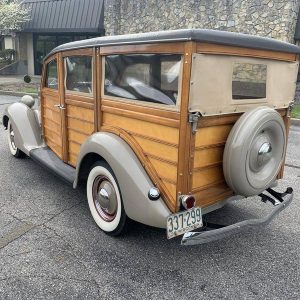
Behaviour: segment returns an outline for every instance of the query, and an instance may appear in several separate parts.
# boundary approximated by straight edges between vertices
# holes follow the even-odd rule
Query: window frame
[[[80,95],[88,97],[93,97],[94,95],[94,87],[93,76],[94,70],[93,57],[91,56],[75,55],[69,56],[67,56],[63,57],[64,75],[64,78],[63,83],[64,81],[64,86],[65,92],[69,94],[73,94]],[[76,57],[90,57],[91,59],[91,93],[83,92],[72,90],[67,89],[67,75],[68,75],[66,63],[65,62],[67,58],[73,58]]]
[[[52,56],[44,62],[44,66],[45,66],[43,73],[42,89],[43,88],[44,88],[48,89],[52,91],[56,91],[59,92],[59,64],[58,66],[59,61],[57,55],[53,56]],[[57,71],[57,89],[52,88],[47,86],[48,82],[48,67],[51,62],[54,62],[52,61],[56,61]]]
[[[101,56],[102,71],[101,74],[101,98],[103,99],[112,100],[121,103],[125,103],[132,104],[143,107],[147,107],[179,112],[180,111],[182,94],[183,67],[184,63],[184,53],[158,51],[154,52],[149,51],[137,52],[133,52],[129,51],[127,52],[114,53],[112,52]],[[178,93],[177,100],[175,105],[168,105],[159,103],[149,102],[142,100],[119,97],[115,96],[107,95],[104,93],[105,73],[105,65],[106,56],[115,55],[140,55],[146,54],[167,55],[181,55],[181,60],[180,69],[178,79]]]
[[[267,103],[268,93],[269,76],[268,75],[268,65],[263,63],[243,62],[242,61],[237,59],[232,61],[232,68],[231,75],[232,73],[231,82],[231,104],[235,104],[239,105],[246,104],[265,103]],[[265,97],[259,98],[254,98],[234,99],[233,96],[233,84],[234,66],[237,64],[251,64],[256,65],[260,64],[266,66],[266,71],[265,90]]]
[[[94,54],[93,52],[94,48],[83,48],[85,49],[71,50],[63,51],[62,53],[63,65],[63,76],[64,90],[65,96],[78,96],[82,98],[86,98],[90,100],[88,101],[93,101],[96,95],[96,91],[95,72],[96,72]],[[87,93],[69,90],[66,87],[66,78],[67,74],[65,64],[65,58],[69,57],[73,57],[75,56],[87,56],[91,57],[92,63],[91,61],[92,71],[92,93]]]

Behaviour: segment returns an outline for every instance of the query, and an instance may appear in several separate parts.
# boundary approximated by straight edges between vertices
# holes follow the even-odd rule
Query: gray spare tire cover
[[[248,197],[249,196],[258,195],[272,184],[280,170],[285,155],[286,145],[286,132],[283,120],[279,113],[273,109],[266,107],[258,107],[242,115],[232,128],[227,140],[223,156],[223,170],[226,182],[229,186],[236,194]]]

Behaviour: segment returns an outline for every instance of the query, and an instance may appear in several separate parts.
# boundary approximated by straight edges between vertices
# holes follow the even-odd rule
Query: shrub
[[[16,51],[12,49],[5,49],[0,51],[0,61],[3,62],[11,63],[14,59],[15,57]]]

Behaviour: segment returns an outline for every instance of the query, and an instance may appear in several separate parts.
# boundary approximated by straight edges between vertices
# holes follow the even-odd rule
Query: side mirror
[[[31,81],[31,77],[29,75],[25,75],[23,79],[25,83],[30,83]]]

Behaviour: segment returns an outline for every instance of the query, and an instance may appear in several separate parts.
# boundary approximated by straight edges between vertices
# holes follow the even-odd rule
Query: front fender
[[[3,118],[4,120],[6,116],[10,120],[15,134],[15,143],[18,148],[28,155],[29,155],[30,150],[41,147],[45,146],[42,137],[42,131],[39,122],[36,117],[35,111],[22,103],[17,102],[10,105],[5,109]]]
[[[155,201],[148,200],[148,190],[155,185],[152,182],[134,152],[126,142],[115,134],[104,132],[98,132],[88,138],[81,147],[77,162],[76,177],[74,184],[74,188],[76,188],[78,181],[81,167],[85,157],[90,154],[93,153],[100,155],[111,167],[118,181],[122,195],[123,202],[125,211],[128,217],[134,220],[147,225],[163,228],[166,228],[166,219],[170,212],[162,199]]]

